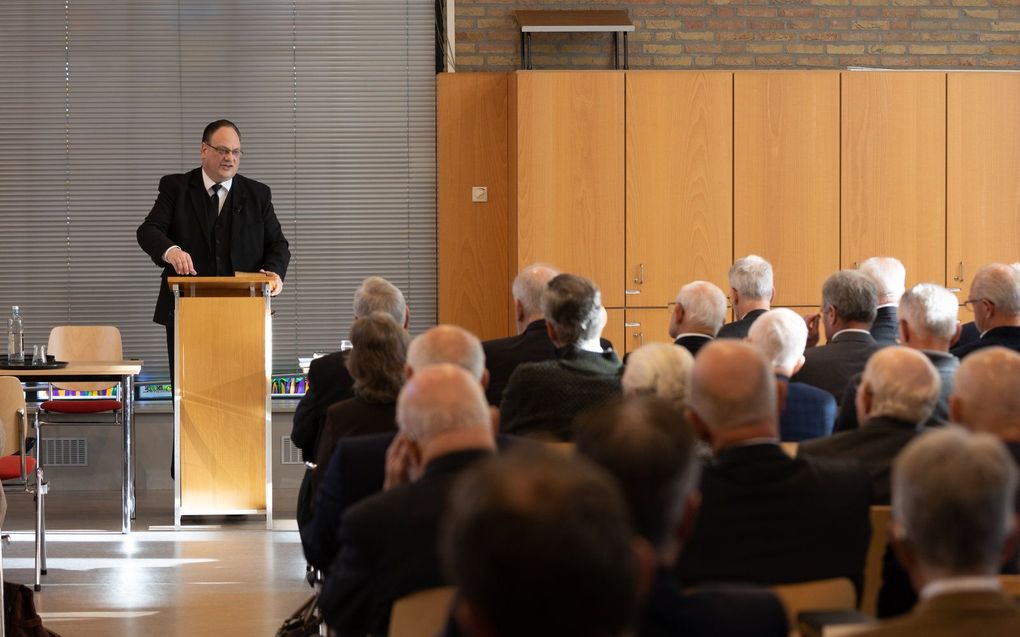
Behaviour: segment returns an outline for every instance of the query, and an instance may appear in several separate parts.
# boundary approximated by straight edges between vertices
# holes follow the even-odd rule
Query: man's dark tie
[[[209,198],[208,203],[208,216],[210,228],[215,226],[217,220],[219,209],[219,201],[218,192],[221,187],[221,184],[216,183],[211,187],[212,193]]]

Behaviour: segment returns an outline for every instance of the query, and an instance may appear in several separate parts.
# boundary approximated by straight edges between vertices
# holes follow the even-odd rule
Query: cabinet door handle
[[[639,339],[639,346],[643,346],[644,345],[643,332],[637,332],[633,334],[633,337]]]
[[[964,262],[960,260],[958,267],[958,274],[954,277],[954,281],[961,282],[965,280],[965,269]]]
[[[638,322],[625,322],[623,327],[627,328],[640,327],[642,323]]]
[[[645,273],[645,266],[643,263],[639,265],[639,272],[638,276],[634,279],[634,283],[639,284],[639,285],[644,283]]]
[[[859,269],[859,262],[855,261],[854,260],[853,265],[854,269]]]

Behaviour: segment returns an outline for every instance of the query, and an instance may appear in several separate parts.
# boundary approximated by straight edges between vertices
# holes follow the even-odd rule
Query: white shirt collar
[[[920,593],[920,599],[926,600],[936,596],[955,593],[978,592],[998,592],[1002,590],[1001,585],[997,577],[993,576],[968,576],[939,579],[930,582],[924,586]]]
[[[832,340],[836,338],[840,335],[844,333],[851,332],[861,333],[870,335],[870,332],[867,330],[855,328],[847,328],[837,332],[837,333],[833,335]]]
[[[232,184],[232,178],[219,183],[221,190],[217,193],[221,197],[225,197],[227,193],[230,189]],[[211,189],[213,185],[217,183],[208,176],[203,169],[202,172],[203,181],[206,192],[211,194]],[[218,193],[222,192],[222,194]]]
[[[889,307],[897,307],[898,309],[898,303],[888,303],[886,304],[881,304],[877,305],[876,309],[884,308]]]
[[[701,333],[682,333],[677,336],[677,339],[687,337],[700,337],[708,339],[712,339],[713,337],[709,335]]]

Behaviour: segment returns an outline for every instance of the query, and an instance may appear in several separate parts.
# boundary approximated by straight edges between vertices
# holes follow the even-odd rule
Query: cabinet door
[[[648,71],[627,73],[626,86],[627,205],[626,210],[626,279],[628,307],[652,307],[670,304],[682,284],[698,279],[711,281],[726,291],[728,269],[732,261],[732,74],[727,72],[682,72]]]
[[[961,287],[966,296],[975,272],[984,265],[993,262],[1015,262],[1020,260],[1020,76],[1010,73],[950,73],[948,79],[947,270],[947,284],[952,287]]]
[[[946,77],[944,73],[922,72],[911,73],[849,72],[842,74],[841,250],[842,268],[849,268],[872,256],[894,256],[906,266],[908,286],[921,282],[945,283],[945,105]]]
[[[602,338],[609,340],[622,360],[625,353],[625,318],[623,309],[607,309],[607,324],[602,333]]]
[[[809,305],[819,303],[824,278],[839,268],[839,72],[736,72],[734,79],[734,257],[755,253],[769,260],[775,269],[776,305]]]
[[[626,315],[625,351],[630,352],[647,343],[658,342],[672,343],[673,341],[668,332],[670,316],[673,311],[673,305],[668,307],[640,309],[627,308]]]
[[[590,277],[601,287],[605,307],[623,307],[624,285],[624,76],[622,72],[553,72],[515,72],[511,99],[516,111],[516,129],[513,137],[511,183],[517,187],[512,199],[511,219],[516,218],[516,268],[535,262],[548,262],[563,271]]]

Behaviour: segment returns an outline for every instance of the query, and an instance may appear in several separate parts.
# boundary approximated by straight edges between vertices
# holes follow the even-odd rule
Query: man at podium
[[[153,320],[166,328],[169,361],[172,375],[174,350],[173,337],[173,296],[165,280],[171,275],[232,276],[236,271],[247,272],[262,271],[271,277],[271,295],[280,293],[290,257],[289,246],[273,209],[270,187],[237,174],[242,154],[239,129],[232,122],[220,119],[205,126],[200,147],[201,166],[187,173],[166,175],[159,182],[157,200],[137,231],[138,243],[157,265],[163,268]]]

